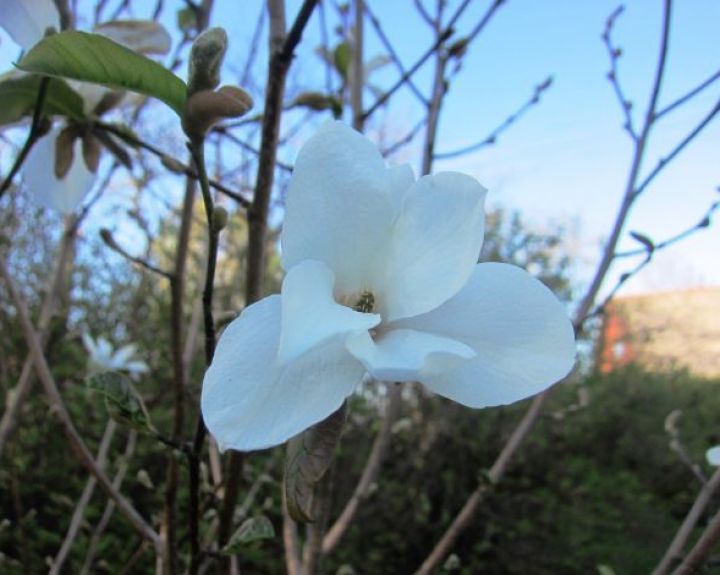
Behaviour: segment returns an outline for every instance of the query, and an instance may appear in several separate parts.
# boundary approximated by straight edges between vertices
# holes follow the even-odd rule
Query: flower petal
[[[333,338],[284,365],[279,364],[276,358],[280,335],[281,296],[270,296],[246,308],[241,315],[230,324],[220,338],[213,361],[204,378],[201,403],[205,423],[223,449],[229,448],[246,451],[266,448],[283,442],[333,413],[353,391],[364,375],[364,367],[344,349],[343,338]]]
[[[415,183],[415,177],[412,168],[409,164],[401,164],[388,167],[387,174],[389,182],[390,197],[392,204],[394,213],[399,215],[406,194],[412,187]]]
[[[716,446],[706,451],[706,458],[709,464],[715,466],[720,466],[720,446]]]
[[[137,350],[137,346],[131,343],[123,346],[116,351],[113,356],[113,360],[117,365],[123,366],[136,354]]]
[[[374,340],[365,332],[352,336],[347,341],[347,348],[366,368],[371,376],[379,380],[399,382],[417,380],[421,373],[434,373],[447,370],[475,356],[475,352],[465,344],[451,339],[408,329],[395,329]]]
[[[305,259],[324,261],[335,274],[338,290],[345,293],[359,291],[368,287],[367,282],[371,270],[378,266],[378,254],[384,251],[394,218],[387,167],[377,148],[368,140],[342,123],[333,121],[324,123],[317,133],[306,142],[299,153],[287,193],[286,212],[282,235],[282,255],[283,267],[288,270]]]
[[[335,302],[333,291],[335,280],[333,273],[323,262],[307,260],[290,269],[283,282],[282,291],[282,308],[281,331],[278,357],[280,362],[284,363],[297,357],[331,337],[339,335],[367,331],[381,322],[380,315],[358,312]]]
[[[394,229],[385,266],[374,283],[383,317],[390,321],[427,312],[442,304],[459,291],[470,276],[479,257],[484,231],[484,202],[486,191],[475,179],[459,173],[448,172],[423,177],[406,193],[400,214]]]
[[[133,374],[138,374],[147,372],[149,369],[148,365],[143,361],[138,360],[125,363],[121,368]]]
[[[4,0],[0,12],[0,27],[4,28],[11,38],[25,51],[29,50],[32,46],[44,37],[47,28],[52,27],[58,32],[60,28],[59,14],[52,0]]]
[[[34,201],[47,208],[56,210],[64,214],[72,214],[94,183],[94,174],[87,169],[83,160],[82,151],[82,143],[80,139],[76,139],[73,146],[74,156],[70,169],[62,179],[58,179],[54,172],[56,142],[61,129],[56,126],[44,137],[35,143],[27,157],[22,170],[24,183]]]
[[[482,407],[511,403],[542,391],[566,375],[573,366],[575,355],[574,331],[563,306],[548,288],[518,267],[496,263],[484,263],[477,265],[468,283],[457,295],[440,307],[424,315],[396,322],[395,326],[425,331],[457,340],[470,346],[477,353],[476,357],[449,371],[438,374],[422,374],[419,380],[437,393],[471,407]]]

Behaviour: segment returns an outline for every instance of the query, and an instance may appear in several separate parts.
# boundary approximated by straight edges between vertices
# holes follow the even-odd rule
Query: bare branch
[[[401,401],[401,389],[399,385],[391,384],[385,415],[380,429],[377,434],[359,481],[351,497],[338,517],[325,535],[322,542],[322,553],[327,555],[332,552],[337,545],[354,518],[362,502],[367,499],[372,485],[377,479],[390,442],[392,427],[400,413]]]
[[[699,84],[699,85],[682,96],[656,113],[655,117],[656,121],[666,114],[681,106],[713,84],[716,80],[720,79],[720,70],[718,70],[707,79]]]
[[[92,497],[97,483],[95,477],[91,476],[88,480],[74,511],[71,522],[61,547],[50,568],[49,575],[58,575],[61,571],[64,563],[69,553],[82,523],[86,509]],[[107,456],[117,425],[114,420],[110,419],[107,423],[98,450],[96,458],[96,464],[100,469],[104,469],[107,461]]]
[[[706,484],[701,489],[694,503],[658,565],[651,575],[667,575],[681,559],[683,550],[697,523],[715,494],[720,491],[720,468],[718,468]],[[697,556],[691,558],[689,554],[683,563],[687,568],[687,562],[691,559],[694,566],[699,567],[695,562]],[[682,571],[678,570],[674,573],[690,573],[694,571]],[[718,524],[718,516],[713,520]],[[705,557],[700,557],[701,563]]]
[[[622,54],[621,48],[614,46],[611,37],[612,31],[617,20],[624,10],[624,6],[620,5],[607,19],[605,30],[602,35],[602,38],[607,50],[610,61],[610,70],[607,75],[607,77],[613,87],[616,96],[625,117],[625,121],[624,128],[633,140],[637,142],[639,137],[634,128],[631,112],[632,108],[632,103],[625,95],[618,77],[618,61]]]
[[[499,136],[503,133],[515,123],[533,107],[539,103],[542,95],[552,84],[552,77],[548,77],[547,79],[535,87],[533,94],[524,104],[508,117],[487,136],[480,141],[462,148],[446,152],[442,152],[434,154],[434,159],[447,159],[475,152],[485,147],[493,145],[497,142]]]

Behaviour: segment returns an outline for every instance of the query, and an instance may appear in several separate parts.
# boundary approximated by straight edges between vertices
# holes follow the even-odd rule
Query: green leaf
[[[107,371],[89,376],[87,382],[88,387],[99,392],[103,396],[105,405],[109,415],[114,420],[140,431],[154,433],[155,429],[152,423],[148,412],[141,397],[127,377],[120,373],[111,371]]]
[[[186,97],[186,87],[183,81],[158,63],[116,43],[109,39],[99,35],[75,31],[65,31],[45,38],[33,47],[18,64],[19,68],[28,72],[89,82],[104,85],[112,88],[129,90],[159,99],[172,108],[178,115],[182,116]]]
[[[19,77],[13,77],[0,81],[0,126],[14,123],[21,120],[23,116],[32,116],[36,105],[41,80],[40,76],[26,75]],[[84,115],[82,98],[65,82],[59,79],[51,79],[48,83],[43,110],[46,115],[61,115],[73,119],[81,119]]]
[[[233,555],[239,553],[243,546],[253,541],[265,539],[271,539],[275,537],[275,531],[273,525],[267,517],[261,515],[256,517],[245,520],[235,532],[222,550],[222,554]]]
[[[346,413],[346,403],[341,408],[319,423],[292,439],[288,442],[285,469],[284,484],[286,503],[289,515],[296,521],[307,523],[315,520],[316,492],[320,483],[331,466],[344,424]]]

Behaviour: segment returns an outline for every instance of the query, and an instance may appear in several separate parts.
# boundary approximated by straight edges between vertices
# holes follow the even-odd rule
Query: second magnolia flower
[[[409,165],[387,167],[375,145],[340,122],[328,122],[301,148],[289,186],[282,240],[282,263],[287,272],[280,295],[272,295],[246,308],[223,334],[203,384],[202,411],[207,426],[223,448],[254,450],[279,444],[335,412],[367,374],[385,381],[418,381],[437,393],[473,408],[510,403],[542,391],[566,375],[575,363],[574,331],[562,305],[544,285],[519,268],[505,264],[476,262],[483,242],[485,189],[472,177],[450,171],[415,180]]]

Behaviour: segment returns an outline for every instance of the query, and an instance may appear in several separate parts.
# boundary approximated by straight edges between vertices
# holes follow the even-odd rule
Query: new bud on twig
[[[220,84],[220,70],[227,47],[227,33],[221,28],[211,28],[199,35],[193,44],[189,60],[188,81],[188,97],[205,90],[213,90]]]
[[[204,90],[196,93],[187,99],[183,121],[183,129],[190,138],[201,137],[216,123],[224,118],[234,118],[242,116],[252,108],[253,101],[250,95],[241,88],[233,86],[223,86],[218,91]]]
[[[228,213],[226,209],[221,206],[214,206],[212,214],[212,228],[213,232],[218,233],[226,227],[228,219]]]

